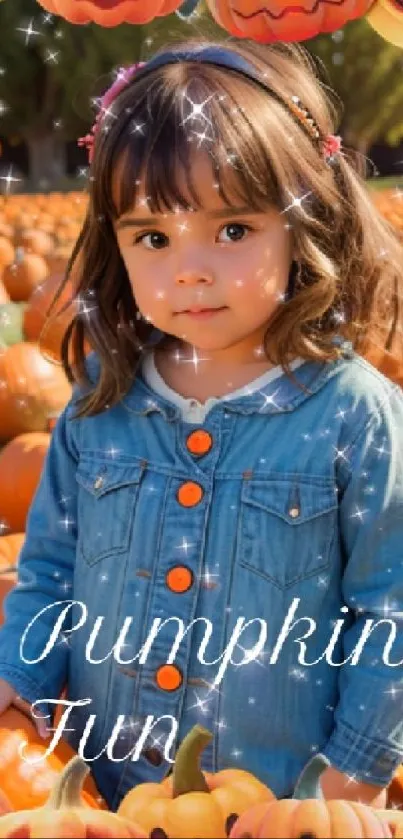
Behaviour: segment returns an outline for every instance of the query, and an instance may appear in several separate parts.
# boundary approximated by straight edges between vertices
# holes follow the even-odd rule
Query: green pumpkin
[[[10,346],[25,340],[23,329],[23,322],[24,312],[27,304],[24,302],[12,302],[8,303],[0,304],[0,346]]]

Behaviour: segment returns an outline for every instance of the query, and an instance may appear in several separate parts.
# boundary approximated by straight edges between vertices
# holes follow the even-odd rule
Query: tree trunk
[[[66,151],[65,142],[53,133],[38,137],[27,137],[26,142],[28,147],[29,159],[29,179],[33,189],[44,191],[57,187],[58,182],[66,175]]]

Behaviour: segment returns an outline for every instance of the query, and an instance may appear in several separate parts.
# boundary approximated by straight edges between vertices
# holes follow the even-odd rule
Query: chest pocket
[[[238,560],[244,567],[248,567],[280,588],[284,589],[327,568],[330,563],[331,546],[335,537],[337,518],[337,498],[333,483],[317,484],[296,480],[277,481],[253,479],[244,481],[241,494],[241,512],[239,525]]]
[[[117,555],[126,552],[129,546],[138,489],[145,467],[141,464],[131,464],[105,463],[88,459],[81,459],[76,472],[76,478],[79,485],[78,510],[78,552],[88,564],[92,565],[113,554]]]

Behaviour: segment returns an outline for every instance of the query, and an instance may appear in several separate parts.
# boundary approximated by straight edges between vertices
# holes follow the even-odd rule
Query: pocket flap
[[[308,520],[337,508],[337,491],[334,483],[315,484],[297,479],[284,481],[261,479],[251,479],[244,482],[242,489],[242,501],[264,509],[280,517],[288,523],[296,526]]]
[[[79,484],[96,498],[98,498],[113,490],[121,487],[139,483],[145,468],[145,462],[127,464],[107,462],[107,463],[98,460],[86,459],[81,459],[76,470],[76,478]]]

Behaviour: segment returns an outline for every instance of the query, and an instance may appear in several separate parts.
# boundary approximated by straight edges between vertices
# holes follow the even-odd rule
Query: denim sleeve
[[[76,484],[75,475],[78,453],[76,442],[78,421],[70,421],[73,405],[72,399],[60,417],[54,429],[39,483],[28,514],[25,541],[20,554],[17,584],[4,601],[5,622],[0,631],[0,676],[11,684],[23,699],[32,702],[44,698],[58,698],[66,681],[68,655],[65,635],[58,639],[47,655],[41,658],[58,618],[71,599],[76,546]],[[62,628],[63,632],[70,627],[71,606]],[[33,619],[32,630],[26,629]]]
[[[403,759],[403,447],[403,394],[399,387],[391,387],[388,398],[371,418],[341,462],[340,467],[345,484],[340,503],[340,535],[346,560],[342,582],[342,596],[354,619],[344,634],[344,665],[340,667],[338,704],[335,709],[335,725],[326,747],[321,750],[338,770],[366,783],[383,786],[388,784]]]

